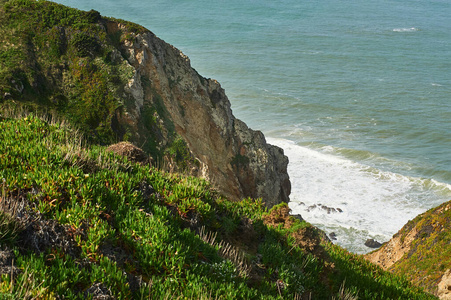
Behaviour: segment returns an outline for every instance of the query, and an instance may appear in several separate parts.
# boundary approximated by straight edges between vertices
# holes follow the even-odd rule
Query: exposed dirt
[[[451,300],[451,269],[448,269],[444,274],[439,284],[438,283],[438,288],[437,293],[440,299],[443,300]]]
[[[121,142],[116,144],[110,145],[107,149],[107,151],[115,153],[119,155],[127,157],[130,161],[144,163],[148,162],[148,157],[144,151],[143,150],[128,142]]]
[[[365,258],[374,263],[380,266],[386,270],[389,268],[399,260],[407,253],[410,251],[412,242],[415,240],[418,235],[416,228],[412,228],[404,238],[403,240],[401,234],[395,235],[389,242],[385,243],[382,247],[377,250],[365,255]]]
[[[325,259],[327,257],[326,252],[321,244],[323,242],[328,242],[329,240],[325,234],[318,229],[313,226],[306,226],[295,231],[290,234],[296,239],[297,245],[302,249],[311,254],[321,259]],[[294,217],[290,215],[290,208],[287,206],[282,206],[277,209],[273,209],[270,214],[264,217],[264,224],[271,227],[277,227],[281,225],[286,229],[291,228],[296,221]]]
[[[60,249],[65,253],[74,257],[79,257],[81,250],[76,244],[73,238],[73,233],[70,226],[63,226],[54,220],[46,220],[41,217],[34,220],[20,235],[21,244],[24,248],[32,250],[38,253],[43,252],[50,248],[55,248]]]

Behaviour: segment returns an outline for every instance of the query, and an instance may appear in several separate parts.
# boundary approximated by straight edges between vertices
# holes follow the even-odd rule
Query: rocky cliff
[[[128,91],[136,103],[129,112],[128,124],[132,124],[138,128],[142,118],[141,112],[148,106],[155,106],[157,100],[162,101],[168,117],[173,124],[175,132],[183,138],[192,155],[199,163],[196,173],[212,182],[230,199],[238,200],[244,197],[261,198],[270,206],[282,202],[287,202],[290,191],[290,184],[286,169],[288,161],[280,148],[267,144],[262,133],[248,128],[246,124],[234,117],[227,96],[217,81],[201,77],[190,65],[190,61],[184,54],[147,31],[139,34],[130,33],[133,37],[120,45],[120,51],[134,69],[133,79],[129,82]],[[108,22],[107,33],[112,34],[124,28],[119,22]]]
[[[206,178],[222,193],[232,200],[239,200],[245,197],[260,198],[270,207],[281,202],[288,202],[290,191],[290,183],[287,171],[288,160],[280,148],[267,144],[262,132],[250,130],[244,123],[233,116],[229,101],[218,81],[201,77],[191,66],[189,59],[179,50],[161,40],[145,28],[125,21],[104,18],[96,11],[82,12],[46,1],[9,1],[4,4],[0,19],[3,38],[0,49],[0,99],[6,103],[24,103],[35,108],[56,111],[81,128],[92,141],[107,144],[123,140],[131,141],[152,155],[156,164]]]
[[[445,203],[422,214],[407,223],[399,232],[394,235],[392,239],[377,250],[366,255],[366,258],[372,262],[381,266],[385,269],[397,274],[405,275],[411,281],[443,299],[451,299],[451,224],[451,201]]]

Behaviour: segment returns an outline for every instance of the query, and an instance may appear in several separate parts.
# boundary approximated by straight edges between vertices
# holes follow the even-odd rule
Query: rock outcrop
[[[120,113],[118,119],[135,129],[134,138],[137,142],[150,138],[139,133],[145,121],[143,117],[143,111],[150,107],[161,107],[153,112],[160,128],[165,127],[160,131],[162,136],[169,136],[171,129],[185,141],[191,155],[199,164],[193,174],[207,179],[231,200],[239,200],[244,197],[261,198],[270,207],[281,202],[288,202],[291,187],[287,171],[288,160],[280,148],[267,144],[264,135],[260,132],[249,129],[246,124],[233,116],[230,103],[219,83],[215,80],[203,78],[191,67],[189,59],[179,50],[161,40],[149,31],[137,34],[129,31],[126,26],[110,21],[106,27],[109,34],[120,32],[134,37],[125,40],[120,47],[121,54],[133,68],[134,75],[125,89],[135,104],[128,106],[128,110]]]
[[[378,248],[382,246],[383,245],[379,242],[373,239],[367,239],[365,243],[364,242],[365,246],[366,246],[370,248]]]
[[[408,222],[399,232],[394,235],[390,241],[384,244],[377,250],[364,256],[372,262],[379,265],[385,269],[397,274],[402,274],[416,284],[422,287],[429,292],[434,294],[440,296],[440,299],[451,299],[451,278],[449,270],[451,267],[451,246],[450,242],[451,238],[451,200],[418,216],[414,219]]]
[[[410,250],[412,242],[416,239],[418,231],[414,228],[405,235],[398,234],[394,235],[392,239],[381,247],[379,250],[369,253],[365,257],[374,263],[379,265],[385,269],[388,269],[392,266],[404,256]]]
[[[451,300],[451,269],[448,269],[444,274],[439,284],[438,285],[437,294],[441,300]]]

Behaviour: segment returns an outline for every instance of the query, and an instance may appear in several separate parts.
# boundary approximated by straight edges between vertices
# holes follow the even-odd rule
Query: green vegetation
[[[212,189],[205,180],[162,172],[149,166],[135,163],[107,151],[101,146],[86,144],[77,131],[61,122],[50,121],[31,115],[17,115],[12,117],[3,109],[0,124],[0,179],[2,183],[2,203],[10,203],[1,207],[1,221],[1,251],[11,251],[17,271],[1,274],[0,291],[4,298],[37,297],[52,299],[58,297],[72,299],[91,298],[100,293],[122,299],[156,299],[183,298],[194,299],[288,299],[306,297],[325,299],[356,295],[361,299],[433,299],[403,279],[386,272],[357,256],[321,240],[321,233],[309,224],[289,216],[287,204],[278,205],[268,212],[259,200],[246,199],[241,202],[230,202]]]
[[[134,67],[127,61],[127,54],[121,48],[125,41],[134,39],[136,35],[147,31],[143,27],[129,22],[110,18],[104,18],[95,10],[85,12],[47,1],[21,0],[0,1],[0,106],[14,105],[18,102],[34,111],[57,113],[81,130],[89,142],[105,145],[122,140],[130,140],[139,145],[157,161],[161,163],[169,152],[175,161],[180,164],[180,169],[186,169],[188,165],[195,164],[190,155],[180,151],[180,143],[175,132],[174,126],[164,105],[162,97],[153,89],[148,78],[143,75],[140,79],[146,87],[145,107],[141,111],[138,127],[130,125],[129,119],[125,115],[136,110],[136,103],[130,94],[125,92],[127,85],[134,76]],[[123,26],[118,27],[115,22],[120,22]]]
[[[88,299],[111,296],[120,299],[337,299],[433,299],[404,279],[383,271],[363,259],[327,242],[321,232],[309,224],[291,217],[286,203],[267,211],[260,199],[245,199],[240,202],[230,202],[217,192],[205,180],[162,171],[149,165],[137,163],[107,151],[104,146],[119,140],[132,139],[135,128],[127,127],[127,120],[120,122],[123,112],[136,107],[134,100],[124,96],[124,89],[134,75],[134,69],[127,61],[119,46],[146,30],[139,25],[121,21],[126,27],[107,29],[113,19],[102,18],[97,11],[84,12],[46,1],[20,0],[0,0],[0,299]],[[148,96],[142,112],[143,123],[137,125],[142,140],[135,140],[158,161],[165,157],[173,160],[184,169],[194,164],[184,141],[176,135],[161,96],[156,93],[149,80],[142,76]],[[248,157],[238,155],[232,159],[232,165],[245,168],[249,161]],[[24,106],[35,113],[27,114],[19,112]],[[64,116],[62,121],[56,121],[56,116]]]
[[[119,73],[120,66],[113,63],[105,63],[113,47],[108,45],[108,36],[99,24],[100,14],[94,11],[84,12],[50,2],[26,0],[16,1],[12,0],[4,3],[0,9],[0,44],[0,96],[8,94],[10,98],[24,102],[34,107],[44,107],[48,110],[60,111],[81,128],[91,140],[106,144],[112,142],[115,136],[110,126],[116,110],[122,105],[118,90],[113,81],[127,82],[128,78],[120,78]]]
[[[133,68],[122,57],[116,46],[120,44],[117,40],[128,37],[132,39],[137,32],[143,32],[143,28],[137,25],[132,26],[136,32],[108,31],[107,26],[108,19],[103,19],[97,11],[84,12],[47,1],[21,0],[0,1],[0,100],[19,101],[35,110],[48,111],[57,111],[82,130],[90,141],[102,144],[107,144],[122,139],[128,130],[125,125],[117,123],[117,117],[131,100],[124,96],[124,88],[133,76]]]
[[[190,165],[199,166],[199,162],[193,159],[189,150],[186,143],[181,136],[177,135],[176,136],[171,145],[166,149],[166,153],[177,165],[179,170],[183,172],[187,170]]]
[[[399,233],[403,241],[408,233],[414,230],[417,237],[410,246],[410,250],[398,261],[388,269],[396,274],[401,274],[413,282],[431,292],[432,293],[436,292],[437,285],[444,273],[451,265],[451,233],[450,229],[451,219],[451,203],[447,202],[418,216],[403,227]]]

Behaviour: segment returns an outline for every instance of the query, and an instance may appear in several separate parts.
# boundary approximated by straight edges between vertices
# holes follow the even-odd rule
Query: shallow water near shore
[[[121,18],[141,24],[188,55],[194,68],[203,76],[217,79],[225,89],[235,115],[254,129],[263,131],[270,142],[283,148],[290,160],[289,171],[293,187],[290,206],[292,211],[329,233],[335,232],[338,238],[335,242],[354,252],[363,253],[370,251],[363,244],[368,237],[385,242],[410,219],[432,207],[451,199],[451,22],[451,3],[442,0],[428,1],[334,1],[328,0],[302,3],[292,0],[279,2],[267,1],[175,1],[61,0],[56,2],[86,10],[95,9],[103,15]]]

